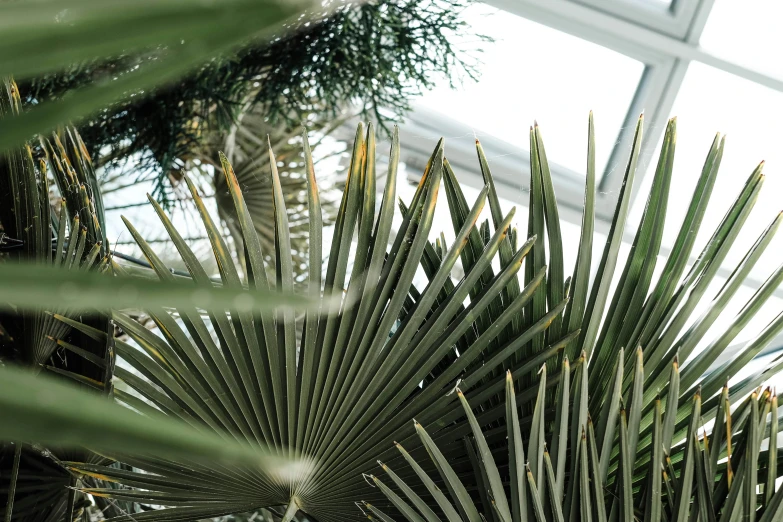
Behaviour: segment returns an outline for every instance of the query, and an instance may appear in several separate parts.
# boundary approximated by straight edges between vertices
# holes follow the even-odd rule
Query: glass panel
[[[700,40],[700,46],[722,57],[761,72],[783,78],[783,61],[780,60],[779,51],[783,46],[783,33],[780,29],[780,23],[783,18],[783,3],[778,0],[756,0],[748,1],[726,0],[716,0]]]
[[[622,0],[622,9],[626,11],[630,9],[667,9],[672,5],[672,0]],[[603,0],[595,1],[593,3],[600,5]]]
[[[444,114],[455,120],[455,127],[442,131],[457,145],[473,146],[474,135],[488,145],[493,137],[528,150],[529,128],[535,118],[543,129],[549,160],[583,174],[585,166],[587,117],[590,109],[594,111],[598,137],[597,158],[599,173],[604,168],[620,130],[644,68],[642,63],[608,49],[483,4],[479,4],[467,9],[465,18],[477,33],[492,36],[497,41],[486,45],[479,58],[482,62],[480,82],[467,82],[456,90],[450,89],[446,82],[423,96],[418,105]]]
[[[726,144],[720,170],[696,245],[697,255],[738,194],[747,178],[760,161],[764,160],[766,177],[761,194],[746,224],[747,233],[740,234],[725,262],[725,266],[735,266],[761,233],[783,207],[781,196],[783,192],[783,131],[778,122],[783,121],[783,94],[741,78],[699,63],[692,63],[676,100],[672,113],[678,117],[677,147],[674,164],[674,175],[667,216],[667,226],[664,233],[664,246],[671,246],[675,240],[706,156],[716,131],[727,134]],[[780,253],[783,249],[783,233],[779,233],[758,263],[752,274],[753,278],[763,281],[781,261]],[[635,203],[632,212],[632,223],[639,223],[655,167],[652,161],[645,178],[640,197]]]
[[[143,259],[144,255],[120,218],[126,217],[164,262],[171,268],[186,270],[186,267],[176,250],[159,218],[147,200],[146,193],[153,193],[154,185],[152,179],[140,180],[134,183],[128,183],[134,174],[132,170],[115,184],[111,183],[102,188],[107,191],[104,196],[104,204],[106,212],[107,237],[114,249],[121,253]],[[211,251],[211,247],[197,212],[183,183],[170,195],[173,204],[167,213],[174,225],[210,273],[217,274],[218,270]],[[218,216],[215,198],[205,195],[204,202],[214,219]],[[109,178],[119,172],[108,172]],[[114,190],[118,186],[122,187]]]

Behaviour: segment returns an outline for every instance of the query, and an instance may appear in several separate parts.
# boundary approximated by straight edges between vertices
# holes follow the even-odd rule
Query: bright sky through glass
[[[699,43],[705,50],[749,68],[783,79],[783,62],[780,58],[780,53],[783,48],[783,32],[780,27],[783,22],[783,0],[716,0]]]
[[[525,19],[482,5],[475,5],[466,12],[465,18],[477,33],[493,37],[497,41],[483,45],[481,76],[479,83],[469,82],[454,91],[444,84],[424,95],[417,104],[442,113],[454,119],[456,124],[453,138],[462,136],[472,141],[474,132],[486,145],[492,136],[528,150],[528,129],[535,118],[541,126],[550,160],[583,175],[585,164],[587,114],[591,109],[595,113],[597,136],[597,166],[602,172],[620,130],[644,68],[643,63],[600,46]]]

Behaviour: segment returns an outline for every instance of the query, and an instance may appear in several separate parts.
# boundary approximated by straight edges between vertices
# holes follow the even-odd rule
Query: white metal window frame
[[[697,61],[783,93],[783,81],[721,57],[700,47],[699,42],[715,0],[673,0],[670,6],[654,0],[484,0],[488,5],[597,44],[642,62],[645,67],[608,163],[600,178],[596,200],[597,231],[607,231],[615,208],[617,192],[629,154],[633,130],[639,114],[645,112],[644,138],[630,205],[636,201],[645,176],[649,170],[644,162],[655,157],[653,152],[660,140],[690,63]],[[415,172],[426,164],[435,142],[421,137],[457,135],[465,126],[440,113],[416,105],[400,127],[402,160]],[[483,144],[488,156],[493,157],[492,170],[496,186],[509,199],[525,205],[524,195],[529,186],[529,151],[495,138]],[[549,160],[563,219],[580,224],[584,193],[584,176]],[[476,187],[483,186],[474,150],[451,146],[447,155],[462,181]],[[761,282],[748,280],[746,284],[757,287]],[[628,241],[632,241],[633,231],[626,231]],[[730,270],[720,270],[722,275],[729,276]],[[783,289],[774,294],[783,298]]]
[[[573,0],[627,21],[645,26],[667,35],[683,39],[688,35],[693,20],[699,8],[699,3],[687,0],[673,0],[669,3],[663,1],[649,0]]]
[[[693,53],[686,53],[683,48],[696,48],[713,0],[677,0],[667,9],[653,2],[633,2],[626,0],[485,0],[489,5],[616,51],[643,63],[645,67],[605,170],[600,176],[596,210],[598,220],[609,220],[614,210],[615,197],[629,153],[633,130],[638,115],[645,110],[645,129],[641,158],[649,158],[661,135]],[[429,140],[416,139],[421,136],[455,134],[459,124],[449,118],[418,105],[400,129],[404,147],[403,160],[412,167],[423,166],[431,152]],[[525,190],[529,181],[529,153],[525,149],[494,139],[484,145],[488,155],[494,157],[492,169],[497,184],[518,191],[521,185]],[[555,158],[552,167],[560,206],[574,209],[575,222],[579,222],[584,194],[584,175],[558,165]],[[472,151],[451,147],[447,157],[467,183],[484,184],[475,173],[476,159]],[[647,165],[639,164],[633,197],[637,195]],[[641,25],[641,19],[649,25]]]

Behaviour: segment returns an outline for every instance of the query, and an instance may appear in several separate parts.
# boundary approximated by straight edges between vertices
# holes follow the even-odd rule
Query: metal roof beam
[[[569,0],[550,0],[543,2],[532,0],[488,0],[487,3],[509,12],[627,54],[640,50],[660,56],[667,56],[687,61],[698,61],[724,71],[763,85],[775,90],[783,92],[783,80],[762,73],[722,58],[709,52],[698,46],[698,40],[707,18],[712,2],[708,3],[706,9],[700,10],[695,20],[701,26],[692,27],[686,41],[659,32],[638,24]]]

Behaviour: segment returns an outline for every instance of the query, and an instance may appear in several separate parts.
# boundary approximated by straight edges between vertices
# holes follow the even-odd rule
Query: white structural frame
[[[520,16],[624,54],[644,64],[645,68],[606,168],[599,181],[596,209],[598,220],[609,220],[614,210],[616,191],[622,177],[636,119],[641,112],[645,111],[645,130],[640,158],[649,158],[659,140],[690,61],[697,59],[737,74],[739,67],[712,56],[698,48],[698,41],[714,0],[676,0],[668,7],[654,0],[485,0],[488,4],[508,13]],[[421,136],[456,134],[462,127],[449,118],[417,106],[401,127],[401,139],[406,144],[402,160],[414,167],[423,166],[430,154],[431,140],[422,140]],[[484,143],[488,155],[495,158],[491,166],[496,183],[520,193],[519,187],[526,189],[529,182],[529,153],[522,148],[493,139],[491,143]],[[560,204],[575,211],[572,217],[577,224],[583,201],[584,175],[557,165],[554,157],[553,175]],[[448,149],[449,162],[459,171],[460,179],[469,184],[484,185],[475,172],[475,152],[453,146]],[[646,166],[640,163],[633,198],[637,197]],[[777,82],[782,91],[783,82]]]
[[[670,6],[659,0],[482,0],[499,9],[597,44],[642,62],[645,67],[609,161],[599,180],[596,201],[596,231],[607,232],[615,208],[617,192],[629,154],[633,130],[639,114],[644,110],[645,124],[642,150],[632,193],[631,206],[639,196],[639,189],[648,170],[645,162],[654,157],[654,149],[661,140],[666,124],[690,63],[697,61],[783,93],[783,80],[719,57],[698,45],[715,0],[672,0]],[[421,170],[432,152],[436,137],[460,134],[465,126],[444,115],[414,104],[414,109],[401,126],[402,159],[413,173]],[[529,182],[529,151],[494,138],[482,143],[488,156],[493,158],[491,168],[496,185],[506,198],[525,206]],[[584,175],[556,164],[556,158],[549,158],[562,218],[580,224],[584,193]],[[477,168],[475,149],[452,143],[447,148],[447,156],[462,182],[478,187],[485,185]],[[746,284],[757,287],[762,281],[747,280]],[[726,278],[731,271],[723,268],[718,273]],[[626,231],[627,240],[631,242],[635,231]],[[783,291],[779,290],[774,295],[783,298]],[[662,248],[660,254],[667,255],[667,248]]]

